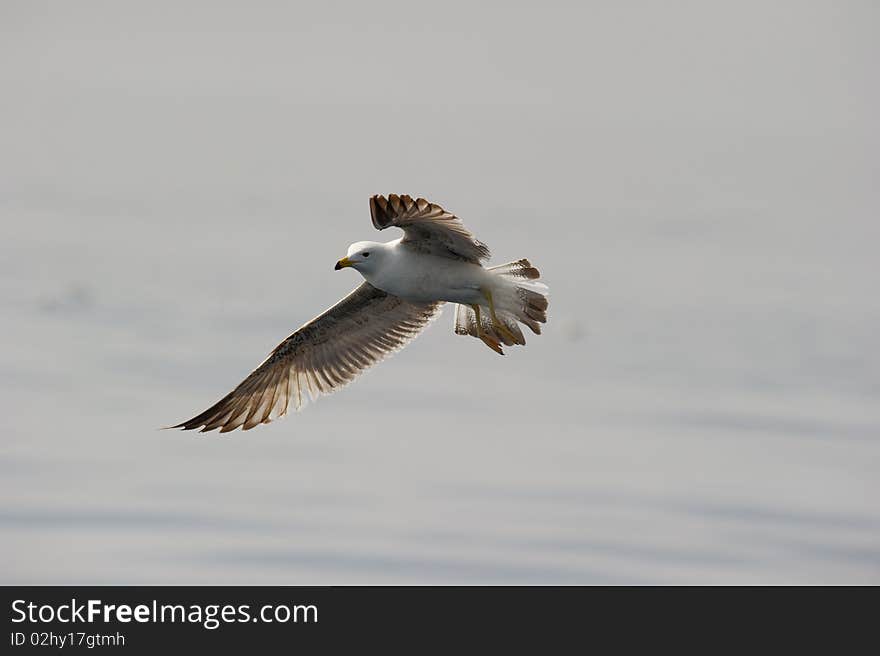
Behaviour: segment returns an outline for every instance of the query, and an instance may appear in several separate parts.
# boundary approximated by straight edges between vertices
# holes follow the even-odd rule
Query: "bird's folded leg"
[[[476,317],[476,321],[475,325],[477,334],[476,336],[494,351],[501,355],[504,355],[500,342],[495,337],[484,332],[482,328],[480,305],[476,304],[471,306],[475,313]]]
[[[487,299],[491,317],[495,330],[512,343],[515,344],[519,342],[515,335],[510,331],[506,324],[497,317],[495,310],[493,298],[491,291],[487,288],[481,288],[482,292]]]

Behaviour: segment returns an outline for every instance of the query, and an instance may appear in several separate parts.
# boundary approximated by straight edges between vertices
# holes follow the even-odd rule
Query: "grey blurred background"
[[[5,421],[0,444],[0,583],[880,583],[880,302],[878,298],[878,29],[880,13],[875,2],[287,3],[0,2],[0,373]],[[368,216],[368,195],[393,192],[424,196],[459,214],[501,262],[526,256],[539,266],[553,294],[546,333],[501,359],[476,341],[453,336],[450,310],[411,346],[340,393],[270,426],[222,438],[156,430],[199,412],[230,389],[281,339],[357,285],[357,273],[331,271],[351,241],[376,238]]]

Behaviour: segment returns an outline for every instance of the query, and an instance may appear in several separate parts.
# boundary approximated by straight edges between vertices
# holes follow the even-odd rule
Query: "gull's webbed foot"
[[[503,337],[511,343],[515,344],[519,342],[517,338],[509,329],[506,324],[497,317],[494,305],[493,297],[491,291],[487,288],[482,288],[481,290],[485,297],[487,298],[491,317],[495,330],[499,332]]]
[[[476,317],[476,325],[477,337],[483,341],[487,346],[500,355],[504,355],[500,342],[493,336],[483,331],[482,327],[480,306],[477,303],[471,306],[475,313]]]

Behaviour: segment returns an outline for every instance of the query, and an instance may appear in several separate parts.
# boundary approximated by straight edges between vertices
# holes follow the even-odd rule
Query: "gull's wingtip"
[[[178,429],[188,430],[192,429],[186,426],[187,422],[183,422],[175,425],[163,426],[158,428],[157,430],[169,430]]]

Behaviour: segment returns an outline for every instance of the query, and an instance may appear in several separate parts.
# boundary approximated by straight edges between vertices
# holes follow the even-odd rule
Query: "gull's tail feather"
[[[533,266],[528,259],[521,259],[516,261],[487,268],[487,270],[497,274],[515,278],[519,278],[531,280],[535,280],[539,279],[540,275],[539,271]]]
[[[479,337],[489,348],[503,355],[502,346],[525,345],[525,338],[517,322],[527,325],[536,335],[541,333],[540,323],[546,323],[549,302],[547,297],[548,287],[538,281],[540,273],[526,258],[486,269],[496,275],[491,291],[496,316],[501,326],[493,321],[487,304],[481,304],[479,327],[474,309],[466,305],[457,304],[455,316],[455,334]]]

